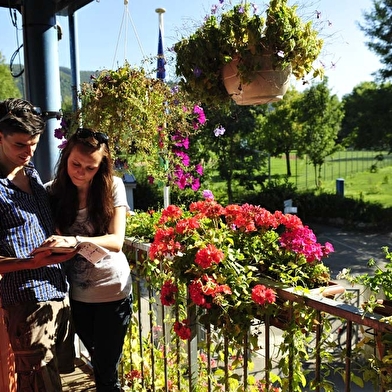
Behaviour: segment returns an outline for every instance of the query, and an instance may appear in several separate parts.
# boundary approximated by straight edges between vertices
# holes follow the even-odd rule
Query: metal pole
[[[68,16],[69,29],[70,39],[69,37],[70,49],[71,75],[72,79],[72,98],[73,110],[76,111],[80,108],[80,102],[78,98],[78,94],[80,86],[79,56],[78,44],[77,27],[77,17],[74,11]]]
[[[158,43],[157,66],[157,78],[163,81],[165,78],[165,61],[163,49],[163,14],[167,11],[163,8],[158,8],[155,10],[158,14],[159,20],[159,32]],[[163,193],[164,204],[164,208],[167,208],[170,204],[170,186],[164,186]],[[166,123],[162,126],[166,127]]]
[[[49,2],[45,0],[25,0],[21,9],[23,22],[24,57],[25,61],[26,98],[35,105],[40,107],[46,115],[46,130],[41,138],[34,157],[34,163],[44,183],[51,179],[59,156],[59,152],[54,134],[54,130],[59,127],[58,115],[61,108],[61,100],[60,77],[58,54],[58,47],[59,31],[56,20],[55,9],[55,2]]]

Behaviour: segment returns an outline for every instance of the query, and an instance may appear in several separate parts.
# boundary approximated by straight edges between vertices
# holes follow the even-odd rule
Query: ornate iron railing
[[[126,239],[125,248],[131,263],[134,282],[134,297],[135,309],[133,321],[124,351],[124,359],[122,365],[122,375],[124,387],[133,385],[133,390],[166,391],[173,390],[173,384],[179,391],[213,391],[212,381],[216,374],[216,370],[227,374],[231,370],[230,357],[234,354],[229,351],[229,347],[226,341],[218,342],[214,341],[214,331],[197,324],[194,308],[188,307],[188,316],[191,320],[191,338],[185,343],[174,336],[167,318],[175,319],[179,314],[172,314],[161,305],[157,296],[148,284],[148,277],[139,275],[138,266],[147,259],[149,245]],[[362,340],[377,342],[371,354],[383,358],[384,348],[380,338],[383,334],[392,332],[392,325],[380,321],[382,316],[375,314],[366,314],[357,306],[327,298],[315,293],[299,293],[292,289],[273,286],[279,299],[294,304],[302,303],[316,311],[314,334],[314,391],[320,391],[320,380],[324,379],[320,346],[324,318],[328,317],[332,323],[338,323],[336,328],[339,340],[334,346],[341,348],[345,361],[341,363],[345,392],[351,391],[353,380],[353,343],[359,330],[370,337]],[[248,362],[250,356],[247,339],[244,341],[242,365],[235,370],[238,379],[242,380],[243,389],[247,390],[248,376],[257,374],[267,386],[272,385],[271,372],[276,364],[274,360],[276,339],[276,327],[279,321],[274,318],[267,317],[263,320],[255,321],[254,329],[259,329],[264,339],[259,341],[263,349],[253,355],[253,370],[249,369]],[[229,381],[225,378],[224,390],[231,391]],[[200,366],[200,353],[206,358],[204,365]],[[294,376],[294,369],[289,368],[289,380]],[[293,390],[289,381],[288,392]],[[381,386],[376,390],[385,392]],[[219,362],[215,367],[214,362]]]

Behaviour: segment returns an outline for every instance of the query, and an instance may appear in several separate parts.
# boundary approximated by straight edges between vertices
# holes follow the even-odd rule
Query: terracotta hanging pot
[[[262,69],[256,72],[254,79],[248,84],[243,83],[239,80],[237,67],[239,59],[235,59],[223,67],[222,72],[223,82],[228,93],[238,105],[251,105],[264,104],[281,100],[288,89],[290,82],[291,68],[290,66],[284,69],[273,69],[271,56],[266,55],[259,58],[262,65]]]

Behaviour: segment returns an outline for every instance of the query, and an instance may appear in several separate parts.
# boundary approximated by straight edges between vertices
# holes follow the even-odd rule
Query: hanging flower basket
[[[303,20],[297,12],[298,5],[289,5],[287,0],[269,0],[268,5],[259,10],[255,4],[242,0],[236,2],[220,0],[218,5],[212,6],[211,13],[196,30],[176,43],[173,48],[176,55],[176,73],[180,80],[180,84],[194,99],[210,106],[225,104],[230,104],[232,98],[240,105],[262,104],[281,99],[288,87],[290,73],[298,80],[307,78],[310,73],[311,78],[323,76],[323,67],[312,67],[320,53],[324,42],[319,36],[317,21]],[[261,81],[256,82],[256,95],[253,91],[250,83],[253,79],[253,75],[262,70]],[[260,58],[265,56],[274,63],[264,67],[260,65]],[[235,59],[239,59],[238,70],[235,62],[223,71],[225,81],[222,80],[222,69]],[[227,85],[238,74],[242,83],[234,80],[231,85]],[[260,90],[263,95],[259,97]]]
[[[239,59],[234,59],[223,67],[222,72],[223,83],[228,93],[235,102],[239,105],[252,105],[265,104],[281,100],[288,89],[290,84],[291,66],[288,66],[284,69],[273,69],[271,55],[260,56],[260,71],[255,71],[255,75],[249,83],[241,81],[239,76],[238,67]]]

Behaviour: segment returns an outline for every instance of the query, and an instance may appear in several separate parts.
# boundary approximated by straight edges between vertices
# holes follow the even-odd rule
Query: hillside
[[[71,69],[64,67],[60,67],[60,84],[61,88],[62,102],[72,102],[72,94],[71,73]],[[80,79],[81,83],[88,82],[90,81],[90,77],[95,71],[80,71]],[[21,76],[15,79],[15,83],[20,91],[23,92],[24,88],[24,72]],[[18,69],[18,66],[15,67]]]
[[[60,80],[62,99],[63,101],[68,102],[68,100],[71,100],[72,94],[71,74],[71,70],[70,68],[60,67]],[[80,79],[81,83],[89,82],[90,80],[90,76],[95,73],[93,72],[95,71],[80,71]]]

